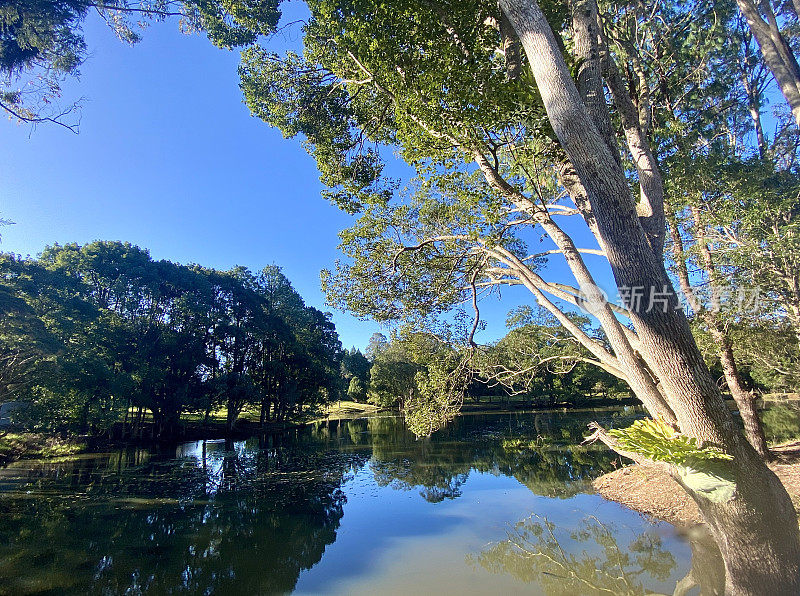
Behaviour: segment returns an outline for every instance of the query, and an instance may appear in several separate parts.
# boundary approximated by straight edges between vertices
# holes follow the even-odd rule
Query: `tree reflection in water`
[[[326,547],[335,540],[346,500],[340,486],[350,469],[363,465],[365,460],[349,455],[273,450],[247,450],[241,449],[203,452],[199,459],[189,458],[150,461],[127,466],[117,457],[102,462],[96,459],[36,468],[21,491],[5,497],[0,522],[0,594],[53,593],[193,593],[284,593],[293,590],[300,572],[318,563]],[[26,498],[26,491],[37,490],[36,498]]]
[[[579,446],[587,421],[598,418],[607,427],[631,422],[612,412],[580,414],[517,414],[461,417],[427,441],[417,441],[399,418],[387,417],[324,423],[282,435],[233,444],[200,441],[163,454],[141,449],[56,463],[26,463],[0,476],[0,594],[64,593],[77,594],[162,594],[264,594],[292,592],[302,571],[316,565],[337,536],[344,512],[346,484],[358,474],[352,496],[379,516],[393,516],[380,499],[371,501],[366,485],[418,492],[425,499],[403,511],[411,516],[398,531],[408,535],[412,526],[430,522],[430,506],[447,508],[447,502],[464,498],[470,476],[511,477],[538,495],[557,499],[550,506],[581,493],[591,493],[591,479],[615,467],[614,455],[598,446]],[[590,519],[569,535],[532,518],[515,526],[506,540],[475,557],[476,566],[509,573],[525,581],[539,581],[554,594],[571,594],[570,588],[589,590],[588,581],[604,594],[610,589],[638,595],[654,580],[677,571],[676,563],[654,535],[647,534],[618,547],[619,534]],[[391,544],[390,523],[362,540],[360,554],[347,560],[352,574],[370,573],[366,561],[378,543]],[[711,550],[692,538],[696,564],[675,593],[699,579],[705,594],[712,594],[711,564],[697,565]],[[582,546],[583,551],[565,548],[566,543]]]
[[[511,430],[499,424],[488,425],[483,420],[480,428],[471,428],[475,422],[466,418],[458,419],[431,439],[416,440],[391,418],[375,418],[369,420],[373,456],[371,465],[377,484],[404,490],[418,489],[423,497],[434,503],[461,496],[461,487],[473,471],[513,477],[537,495],[561,498],[568,498],[580,493],[593,492],[591,481],[598,476],[613,469],[617,456],[600,445],[580,445],[585,427],[579,415],[567,425],[547,414],[522,416],[521,424]]]
[[[587,516],[574,528],[569,531],[562,530],[545,518],[533,514],[507,530],[507,539],[487,547],[477,555],[468,555],[467,562],[493,573],[507,573],[526,583],[536,582],[549,596],[601,595],[636,596],[655,593],[646,586],[667,580],[675,569],[677,563],[671,553],[664,548],[661,537],[656,532],[644,532],[635,536],[625,544],[621,544],[619,539],[623,534],[593,516]],[[695,587],[700,586],[700,596],[720,595],[724,593],[724,568],[719,550],[707,531],[695,527],[687,534],[692,550],[692,566],[688,574],[676,584],[673,596],[682,596]]]

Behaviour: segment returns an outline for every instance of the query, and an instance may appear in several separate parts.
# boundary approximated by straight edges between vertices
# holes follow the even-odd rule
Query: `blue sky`
[[[131,47],[120,42],[96,17],[86,23],[85,32],[90,54],[81,70],[81,79],[64,84],[64,102],[84,97],[79,135],[49,124],[36,127],[0,122],[0,215],[16,223],[3,229],[0,250],[36,256],[47,244],[101,240],[124,240],[150,250],[152,257],[225,269],[241,264],[256,270],[267,264],[278,263],[309,304],[327,310],[319,285],[319,272],[337,259],[338,231],[348,226],[352,219],[319,197],[321,188],[314,160],[305,153],[297,139],[288,140],[248,113],[238,86],[239,53],[216,49],[203,35],[180,35],[176,22],[156,23],[144,31],[143,41]],[[479,340],[489,341],[503,334],[505,313],[513,306],[529,300],[524,291],[513,289],[482,307],[489,327]],[[344,345],[364,347],[372,333],[387,330],[336,311],[333,316]],[[273,48],[297,47],[299,30],[295,25],[273,40]],[[292,13],[303,10],[302,3],[283,4]],[[284,20],[292,21],[299,15],[289,13]]]

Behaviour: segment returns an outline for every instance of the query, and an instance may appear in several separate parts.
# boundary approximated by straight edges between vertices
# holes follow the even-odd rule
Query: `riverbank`
[[[593,488],[606,499],[620,503],[635,511],[677,526],[689,526],[703,523],[702,517],[696,504],[676,481],[665,472],[644,466],[634,464],[619,469],[599,477],[593,481]],[[800,516],[800,442],[794,442],[772,448],[776,460],[769,464],[786,488],[794,504],[796,510]]]
[[[32,459],[62,457],[74,455],[87,450],[88,446],[86,442],[80,439],[70,438],[34,433],[6,433],[0,435],[0,467],[21,459]]]

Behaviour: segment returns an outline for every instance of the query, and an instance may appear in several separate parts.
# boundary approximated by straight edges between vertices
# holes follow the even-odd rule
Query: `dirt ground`
[[[636,465],[631,465],[597,478],[593,483],[595,490],[606,499],[618,502],[636,511],[673,524],[686,526],[702,523],[701,515],[696,505],[677,482],[665,473],[654,469]],[[800,515],[800,441],[782,445],[772,448],[774,460],[769,466],[778,476],[786,488]]]

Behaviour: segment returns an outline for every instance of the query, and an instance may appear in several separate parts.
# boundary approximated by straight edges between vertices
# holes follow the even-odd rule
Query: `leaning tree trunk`
[[[501,0],[501,6],[520,37],[553,129],[587,191],[590,205],[618,287],[641,290],[643,308],[629,304],[630,316],[644,351],[664,389],[682,432],[701,441],[719,446],[735,458],[732,463],[737,493],[727,501],[716,504],[691,491],[719,543],[726,565],[728,591],[733,594],[800,594],[800,533],[791,500],[780,482],[738,430],[697,347],[663,264],[649,244],[639,219],[624,173],[598,132],[576,88],[550,27],[537,3],[531,0]]]
[[[761,457],[770,460],[770,455],[761,421],[757,412],[755,396],[743,387],[731,345],[727,335],[715,324],[710,330],[712,338],[718,347],[718,353],[726,382],[739,411],[744,426],[745,436]]]
[[[739,410],[747,439],[758,453],[768,461],[770,457],[762,424],[757,412],[754,395],[744,388],[736,363],[731,342],[722,322],[719,313],[721,306],[718,275],[704,229],[700,210],[693,205],[691,209],[694,221],[696,241],[700,251],[703,265],[711,288],[711,312],[699,299],[691,286],[683,241],[676,215],[671,213],[669,226],[672,239],[672,251],[680,286],[690,306],[696,315],[704,321],[716,346],[726,383]]]

